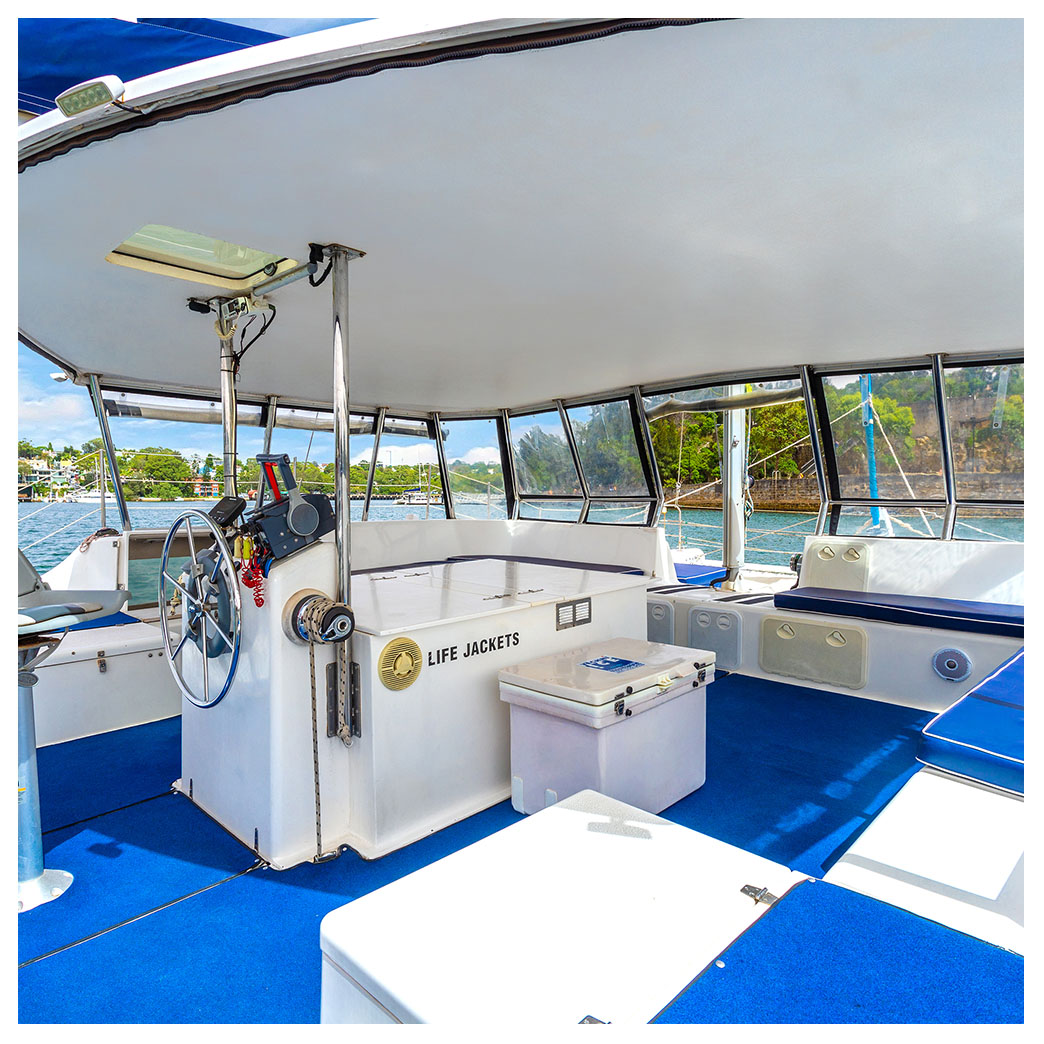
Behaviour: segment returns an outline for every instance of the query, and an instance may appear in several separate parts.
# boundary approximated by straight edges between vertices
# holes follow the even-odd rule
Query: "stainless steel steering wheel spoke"
[[[173,523],[165,540],[160,564],[159,587],[160,618],[164,652],[176,683],[187,700],[200,708],[213,707],[227,694],[236,674],[241,642],[241,621],[242,609],[238,578],[231,552],[221,530],[207,514],[195,508],[185,510]],[[170,560],[175,540],[183,525],[191,557],[189,568],[190,578],[187,586],[170,574]],[[167,611],[167,582],[183,597],[182,632],[175,645]],[[198,561],[192,522],[203,523],[213,538],[214,563]],[[191,684],[186,680],[186,657],[194,663],[195,657],[187,651],[196,647],[202,677]],[[210,676],[211,658],[223,670],[222,681],[212,686]],[[218,623],[218,615],[224,612],[220,600],[228,597],[228,628]],[[224,647],[213,653],[209,648],[212,630],[219,635]],[[201,679],[202,694],[194,689]]]

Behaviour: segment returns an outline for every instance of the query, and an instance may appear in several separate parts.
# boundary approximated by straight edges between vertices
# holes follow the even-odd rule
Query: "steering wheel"
[[[165,539],[160,562],[158,601],[164,653],[178,687],[190,702],[201,708],[213,707],[226,695],[234,679],[239,659],[241,631],[241,604],[238,577],[231,552],[219,527],[207,513],[195,508],[188,508],[174,521]],[[181,635],[175,647],[166,611],[168,582],[181,596]],[[181,526],[185,527],[191,558],[185,562],[178,577],[172,575],[170,559],[175,538]],[[216,697],[211,694],[208,661],[228,656],[227,662],[222,664],[223,679]],[[192,528],[194,520],[203,522],[213,539],[211,546],[197,553]],[[201,667],[202,695],[193,689],[185,678],[186,659]]]

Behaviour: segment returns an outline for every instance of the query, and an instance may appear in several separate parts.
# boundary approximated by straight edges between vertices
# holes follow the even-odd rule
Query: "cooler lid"
[[[622,694],[648,689],[676,687],[684,678],[697,676],[700,668],[714,667],[714,652],[705,651],[629,638],[614,638],[543,657],[505,668],[499,672],[500,680],[525,689],[556,696],[593,706],[601,706],[620,698]]]

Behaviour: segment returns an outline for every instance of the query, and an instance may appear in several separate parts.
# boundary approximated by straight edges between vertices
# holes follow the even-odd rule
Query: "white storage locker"
[[[592,789],[650,812],[658,812],[700,787],[705,779],[705,686],[714,679],[714,653],[628,638],[614,638],[537,659],[499,671],[501,699],[510,705],[512,805],[516,810],[530,814],[584,789]]]

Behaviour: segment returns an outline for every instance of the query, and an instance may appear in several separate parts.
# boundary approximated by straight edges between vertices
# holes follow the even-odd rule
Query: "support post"
[[[220,341],[220,383],[222,414],[223,454],[223,496],[228,497],[238,497],[237,484],[237,455],[236,451],[237,433],[236,427],[237,415],[237,399],[235,385],[235,370],[234,343],[235,323],[229,324],[229,329],[219,323],[217,327]]]
[[[644,405],[644,400],[640,387],[636,385],[632,391],[631,401],[638,426],[635,433],[648,464],[648,476],[651,480],[655,503],[648,524],[651,528],[657,526],[664,504],[665,497],[662,480],[656,460],[650,426]]]
[[[746,409],[723,411],[723,473],[722,478],[723,510],[723,538],[722,563],[727,571],[727,581],[735,580],[744,564],[745,538],[744,496],[746,480],[747,453],[745,424]]]
[[[263,453],[267,455],[271,452],[271,441],[276,420],[278,397],[271,395],[268,399],[268,407],[264,437],[263,448]]]
[[[331,260],[333,376],[333,411],[335,454],[335,516],[336,578],[335,600],[350,605],[351,589],[350,448],[348,298],[348,264],[354,258],[362,256],[361,252],[334,244],[325,249]],[[338,734],[345,745],[352,745],[352,727],[349,723],[349,704],[351,699],[352,643],[351,637],[337,645],[338,687]]]
[[[367,520],[374,486],[380,440],[383,429],[386,412],[386,407],[379,407],[374,424],[374,437],[370,465],[368,470],[364,504],[361,517],[362,522]]]
[[[330,245],[325,249],[332,262],[331,282],[332,286],[333,386],[333,407],[335,454],[335,535],[337,566],[337,579],[336,600],[350,604],[351,588],[350,457],[348,298],[348,264],[354,258],[362,256],[360,252],[338,245]]]
[[[106,505],[107,483],[104,461],[104,451],[99,448],[98,455],[98,468],[99,482],[101,494],[100,507],[100,525],[102,529],[106,528]]]
[[[957,498],[955,474],[945,389],[945,374],[942,354],[934,354],[932,358],[935,398],[940,429],[940,443],[943,465],[944,486],[947,505],[945,510],[941,538],[945,540],[952,540],[956,522],[956,502]]]
[[[578,523],[586,522],[591,505],[590,489],[586,479],[575,438],[566,409],[562,400],[555,400],[576,471],[583,498],[582,508],[578,519]]]
[[[802,365],[801,370],[801,381],[819,492],[820,504],[815,533],[819,536],[824,532],[828,513],[829,497],[824,463],[820,439],[820,431],[812,391],[812,377],[809,365]]]
[[[455,509],[451,495],[449,471],[442,432],[440,413],[436,412],[432,415],[435,434],[437,457],[441,475],[444,508],[447,520],[455,518]],[[430,470],[429,472],[429,485],[430,483]]]
[[[73,883],[73,875],[65,871],[44,869],[34,710],[32,688],[38,678],[31,669],[56,648],[60,639],[48,636],[38,636],[33,644],[19,642],[18,661],[18,911],[24,912],[57,898]]]
[[[99,385],[97,375],[91,373],[88,378],[88,390],[98,421],[109,472],[112,477],[117,504],[124,532],[129,532],[132,527],[128,508],[123,490],[111,435]]]

